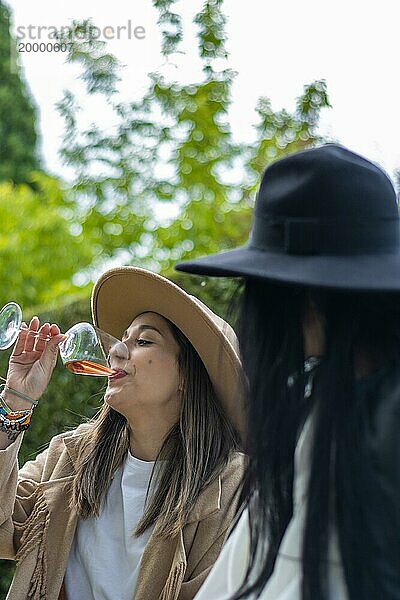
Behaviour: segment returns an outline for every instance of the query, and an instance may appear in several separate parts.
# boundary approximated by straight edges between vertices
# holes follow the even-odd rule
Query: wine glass
[[[5,350],[12,346],[16,340],[20,331],[25,328],[22,327],[22,311],[19,305],[14,302],[9,302],[0,310],[0,350]],[[33,334],[34,337],[38,337],[47,341],[51,338],[38,332]]]
[[[73,326],[65,333],[66,339],[59,344],[60,355],[63,363],[71,372],[82,375],[103,376],[111,376],[117,374],[119,370],[111,368],[108,358],[110,349],[118,344],[123,344],[123,342],[92,325],[84,321]]]
[[[77,374],[97,376],[111,376],[117,374],[119,370],[112,369],[109,364],[108,357],[110,349],[117,344],[125,344],[111,335],[88,323],[81,322],[73,326],[64,334],[68,337],[59,344],[60,354],[63,364],[72,372]],[[10,347],[15,342],[22,328],[22,310],[16,302],[9,302],[0,310],[0,350],[4,350]],[[50,340],[50,336],[38,332],[31,334],[46,341]],[[125,346],[125,355],[127,351]]]

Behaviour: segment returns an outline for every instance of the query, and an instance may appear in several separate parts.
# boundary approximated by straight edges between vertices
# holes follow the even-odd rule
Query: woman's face
[[[148,312],[142,314],[135,318],[122,337],[123,344],[116,344],[110,351],[110,363],[112,368],[123,370],[109,379],[105,397],[105,401],[113,408],[128,418],[133,419],[139,415],[155,415],[162,416],[176,422],[179,417],[181,403],[179,390],[180,382],[178,363],[179,347],[166,320],[156,313]]]

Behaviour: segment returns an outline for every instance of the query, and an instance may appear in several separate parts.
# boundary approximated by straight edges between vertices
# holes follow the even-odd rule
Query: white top
[[[133,533],[143,513],[147,490],[154,462],[146,462],[133,457],[129,452],[123,464],[116,472],[98,518],[79,520],[70,553],[65,576],[66,592],[68,600],[133,600],[142,554],[152,531],[150,527],[139,539]]]
[[[310,444],[312,437],[311,419],[307,420],[296,447],[295,458],[294,500],[293,516],[284,536],[281,544],[273,573],[259,597],[262,600],[300,600],[302,576],[301,562],[302,538],[306,508],[306,493],[309,475],[309,462]],[[241,517],[236,528],[225,544],[220,555],[209,576],[197,594],[194,600],[228,600],[239,587],[244,580],[249,557],[250,537],[247,509]],[[329,596],[329,600],[347,600],[347,595],[336,536],[334,531],[331,536],[328,558]]]

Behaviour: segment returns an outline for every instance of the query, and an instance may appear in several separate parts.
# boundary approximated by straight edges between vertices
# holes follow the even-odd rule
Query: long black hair
[[[312,413],[314,423],[306,517],[302,550],[302,600],[322,600],[328,598],[327,556],[331,525],[336,528],[348,595],[351,600],[395,598],[383,592],[373,567],[375,552],[371,523],[366,510],[369,481],[363,466],[365,461],[364,430],[371,407],[357,392],[357,366],[361,357],[379,373],[382,367],[390,367],[398,384],[400,380],[400,297],[395,295],[325,291],[299,286],[287,286],[250,278],[245,281],[240,303],[238,330],[245,371],[249,381],[247,451],[250,458],[250,465],[245,477],[241,500],[248,505],[250,532],[250,556],[246,580],[233,599],[248,598],[250,594],[259,595],[272,573],[281,541],[293,514],[294,454],[299,435],[308,416]],[[322,316],[325,327],[325,353],[316,375],[312,399],[304,399],[303,350],[303,321],[305,312],[311,305]],[[288,386],[288,378],[297,373],[298,377],[292,377],[292,385]]]

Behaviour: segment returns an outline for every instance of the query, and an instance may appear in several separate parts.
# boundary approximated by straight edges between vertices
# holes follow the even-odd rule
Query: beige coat
[[[25,464],[18,474],[17,455],[21,439],[17,439],[8,449],[0,452],[0,557],[17,561],[16,572],[6,600],[58,600],[78,517],[68,506],[80,433],[80,429],[53,438],[48,449],[34,460]],[[187,524],[176,538],[164,540],[157,537],[156,526],[143,552],[135,596],[135,600],[188,600],[193,598],[218,557],[228,528],[235,513],[236,501],[235,494],[243,472],[244,455],[236,453],[221,475],[203,491],[191,513]]]

